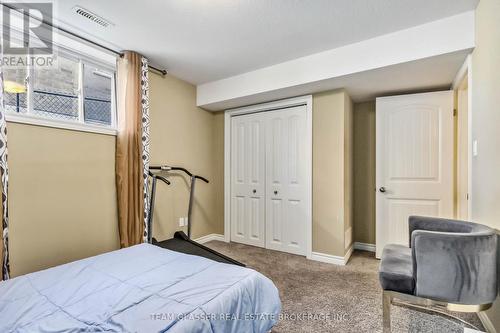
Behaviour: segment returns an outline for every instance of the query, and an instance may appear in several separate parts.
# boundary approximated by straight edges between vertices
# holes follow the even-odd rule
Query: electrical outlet
[[[187,226],[188,222],[188,218],[186,217],[180,217],[179,220],[179,226],[182,227]]]

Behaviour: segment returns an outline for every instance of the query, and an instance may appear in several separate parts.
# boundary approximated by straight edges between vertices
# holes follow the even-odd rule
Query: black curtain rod
[[[109,52],[117,55],[121,57],[124,55],[123,52],[115,50],[103,45],[84,37],[70,31],[66,29],[49,22],[42,18],[42,24],[49,26],[58,30],[64,33],[72,36],[91,44],[96,46]],[[24,11],[22,11],[15,7],[5,3],[2,3],[2,5],[12,10],[14,10],[26,16],[39,20],[39,19],[29,14]],[[167,75],[167,71],[148,64],[149,69],[155,71],[163,76]]]

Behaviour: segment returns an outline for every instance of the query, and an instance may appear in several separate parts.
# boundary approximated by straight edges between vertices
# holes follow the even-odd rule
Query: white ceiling
[[[55,0],[55,19],[64,27],[114,48],[135,50],[149,57],[153,64],[166,68],[171,74],[194,84],[199,84],[243,73],[307,55],[349,44],[384,34],[418,25],[474,9],[479,0],[271,0],[144,0],[140,1],[106,0]],[[89,22],[73,13],[72,8],[76,5],[83,7],[114,23],[114,27],[104,28]]]

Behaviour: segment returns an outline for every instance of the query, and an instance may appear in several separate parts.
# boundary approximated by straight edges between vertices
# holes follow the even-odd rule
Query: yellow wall
[[[165,164],[182,166],[210,180],[209,184],[198,181],[196,185],[194,209],[192,219],[192,238],[214,233],[222,234],[224,230],[223,215],[223,132],[224,119],[223,115],[206,111],[196,106],[196,88],[192,85],[169,75],[165,77],[150,74],[151,126],[151,164]],[[189,179],[184,176],[171,176],[172,185],[167,187],[164,183],[158,183],[154,220],[154,237],[161,240],[171,237],[176,230],[182,230],[178,223],[178,218],[187,216],[189,192]]]
[[[375,244],[375,163],[376,159],[375,152],[375,101],[354,104],[354,238],[356,242]]]
[[[500,179],[499,175],[500,165],[500,156],[498,152],[500,145],[500,136],[498,130],[498,124],[500,124],[500,9],[500,0],[481,0],[476,11],[476,47],[472,56],[472,87],[470,87],[472,94],[472,138],[478,140],[478,156],[472,158],[472,168],[471,215],[473,220],[500,229]],[[500,332],[500,303],[497,299],[496,307],[488,311],[489,318]]]
[[[348,187],[346,181],[346,168],[349,164],[349,153],[346,149],[350,149],[349,130],[349,118],[351,102],[344,90],[337,90],[313,95],[313,251],[342,257],[346,254],[345,243],[345,236],[346,224],[350,225],[350,204],[345,200],[349,195]]]
[[[10,255],[12,275],[15,276],[113,250],[119,248],[117,224],[114,166],[115,137],[111,136],[20,124],[8,123],[8,138],[10,182],[9,192],[10,224]]]

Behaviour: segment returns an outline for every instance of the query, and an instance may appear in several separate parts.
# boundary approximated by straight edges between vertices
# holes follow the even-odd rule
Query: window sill
[[[5,112],[6,122],[10,122],[40,126],[54,128],[77,131],[93,133],[116,136],[117,134],[117,130],[111,127],[100,126],[96,125],[65,121],[61,121],[43,118],[25,114],[21,115],[9,112]]]

